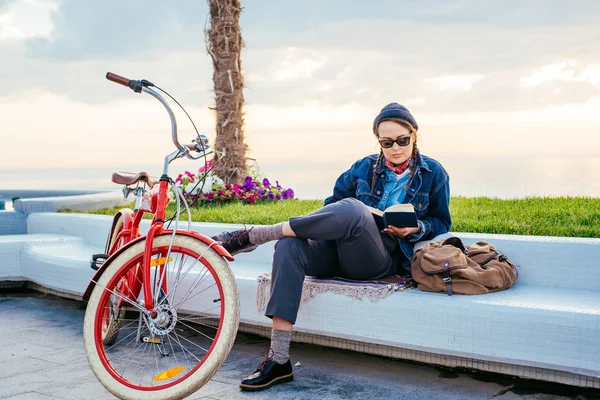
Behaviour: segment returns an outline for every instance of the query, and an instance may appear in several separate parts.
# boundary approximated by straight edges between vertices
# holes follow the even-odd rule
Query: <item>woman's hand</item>
[[[412,228],[400,228],[389,225],[388,226],[388,227],[382,230],[382,231],[387,233],[393,236],[404,237],[410,234],[416,233],[420,232],[420,227]]]

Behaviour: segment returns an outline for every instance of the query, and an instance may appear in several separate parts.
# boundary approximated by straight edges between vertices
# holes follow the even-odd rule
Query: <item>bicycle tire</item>
[[[124,218],[123,216],[119,211],[117,220],[113,224],[112,229],[107,240],[106,245],[105,254],[111,255],[111,250],[114,245],[119,233],[123,230],[124,226]],[[119,247],[123,246],[121,244]]]
[[[155,342],[139,345],[139,338],[122,339],[113,346],[108,346],[101,341],[101,317],[104,305],[109,297],[118,292],[106,290],[116,285],[124,274],[140,262],[145,250],[145,241],[138,242],[116,257],[99,280],[90,297],[84,320],[84,343],[87,357],[92,370],[97,378],[106,389],[119,398],[134,399],[180,399],[196,391],[212,378],[227,357],[234,343],[239,323],[239,296],[235,279],[226,261],[205,243],[195,238],[182,235],[174,235],[171,255],[183,254],[180,263],[185,266],[198,255],[192,267],[198,262],[209,272],[203,276],[213,277],[215,285],[199,291],[200,295],[209,289],[218,293],[219,298],[211,300],[214,296],[210,296],[206,303],[217,303],[219,318],[210,347],[197,346],[207,353],[200,359],[196,356],[200,351],[190,345],[191,351],[182,346],[185,330],[194,335],[190,329],[205,336],[197,335],[200,341],[211,337],[190,326],[201,320],[207,325],[202,325],[197,329],[204,329],[208,324],[206,317],[190,309],[191,299],[195,296],[194,305],[201,300],[196,293],[190,297],[191,291],[196,289],[198,277],[190,273],[190,279],[195,279],[191,285],[178,275],[170,280],[177,282],[174,291],[189,286],[183,300],[176,297],[176,293],[167,292],[164,307],[171,309],[155,316],[157,320],[164,315],[173,330],[163,336],[159,335],[142,338],[162,341],[162,345]],[[153,253],[162,254],[171,242],[171,234],[156,236],[153,243]],[[137,322],[144,332],[159,329],[155,324],[151,330],[150,318],[141,314]],[[180,370],[170,368],[161,373],[163,365],[176,365],[184,362],[183,355],[191,368]],[[170,382],[154,384],[145,382],[154,374],[153,381],[164,379]],[[139,382],[132,380],[129,376],[137,376],[137,368],[142,370]],[[170,343],[172,353],[165,356],[160,348],[169,350],[165,343]],[[143,306],[142,294],[133,297],[138,301],[137,307]],[[192,360],[194,367],[189,361],[186,351],[198,361]],[[123,362],[134,365],[129,371],[129,365],[118,369]],[[145,371],[153,370],[149,377],[144,377]],[[134,347],[120,350],[129,344],[128,339]],[[172,263],[170,259],[164,261],[165,265]],[[210,278],[203,278],[199,282],[204,282]],[[141,335],[139,326],[136,335]],[[179,350],[180,360],[176,359]],[[177,348],[178,343],[182,351]]]
[[[115,343],[121,328],[123,320],[125,316],[125,309],[121,307],[116,310],[117,311],[111,309],[107,323],[107,325],[103,330],[103,343],[107,345],[111,345]],[[107,242],[106,254],[108,254],[115,244],[119,233],[123,230],[124,218],[120,213],[119,216],[113,225],[112,231],[110,232]],[[116,250],[124,244],[120,243]]]

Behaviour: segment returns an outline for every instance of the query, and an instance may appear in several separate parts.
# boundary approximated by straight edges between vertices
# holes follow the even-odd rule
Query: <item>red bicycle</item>
[[[106,79],[128,87],[135,92],[149,94],[161,102],[170,116],[172,137],[177,150],[166,156],[162,175],[157,182],[145,172],[134,174],[115,173],[112,177],[113,182],[124,185],[125,198],[130,192],[136,196],[135,210],[125,209],[116,213],[106,244],[105,254],[93,255],[91,265],[96,271],[83,296],[88,302],[84,322],[84,341],[87,358],[94,373],[104,387],[119,398],[136,399],[178,399],[189,395],[204,385],[216,372],[228,355],[233,345],[239,324],[239,297],[236,282],[228,264],[233,258],[219,243],[206,236],[190,230],[191,219],[187,202],[168,174],[169,163],[184,156],[196,160],[213,153],[206,137],[198,134],[192,145],[181,145],[178,140],[175,116],[166,100],[153,87],[171,96],[147,80],[130,80],[109,72]],[[166,225],[166,210],[169,199],[169,185],[173,188],[178,209],[171,220],[176,225],[171,229]],[[178,229],[182,202],[188,211],[188,230]],[[140,223],[146,213],[154,215],[146,235],[140,234]]]

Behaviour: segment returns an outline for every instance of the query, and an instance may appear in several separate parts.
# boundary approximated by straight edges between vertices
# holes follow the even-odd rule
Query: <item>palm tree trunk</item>
[[[241,7],[239,0],[208,0],[210,9],[211,25],[206,32],[207,49],[212,58],[214,70],[213,75],[217,119],[215,149],[225,152],[225,156],[215,167],[215,174],[228,183],[241,183],[246,175],[247,169],[246,156],[247,146],[244,141],[243,122],[244,124],[242,108],[244,103],[243,88],[243,79],[241,71],[241,50],[243,46],[239,22]]]

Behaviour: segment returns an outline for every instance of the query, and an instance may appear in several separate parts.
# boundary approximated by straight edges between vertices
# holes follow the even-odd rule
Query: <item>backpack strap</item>
[[[446,285],[446,289],[449,296],[453,296],[453,292],[451,282],[452,279],[448,271],[449,263],[448,259],[446,262],[445,260],[443,266],[442,279]]]

